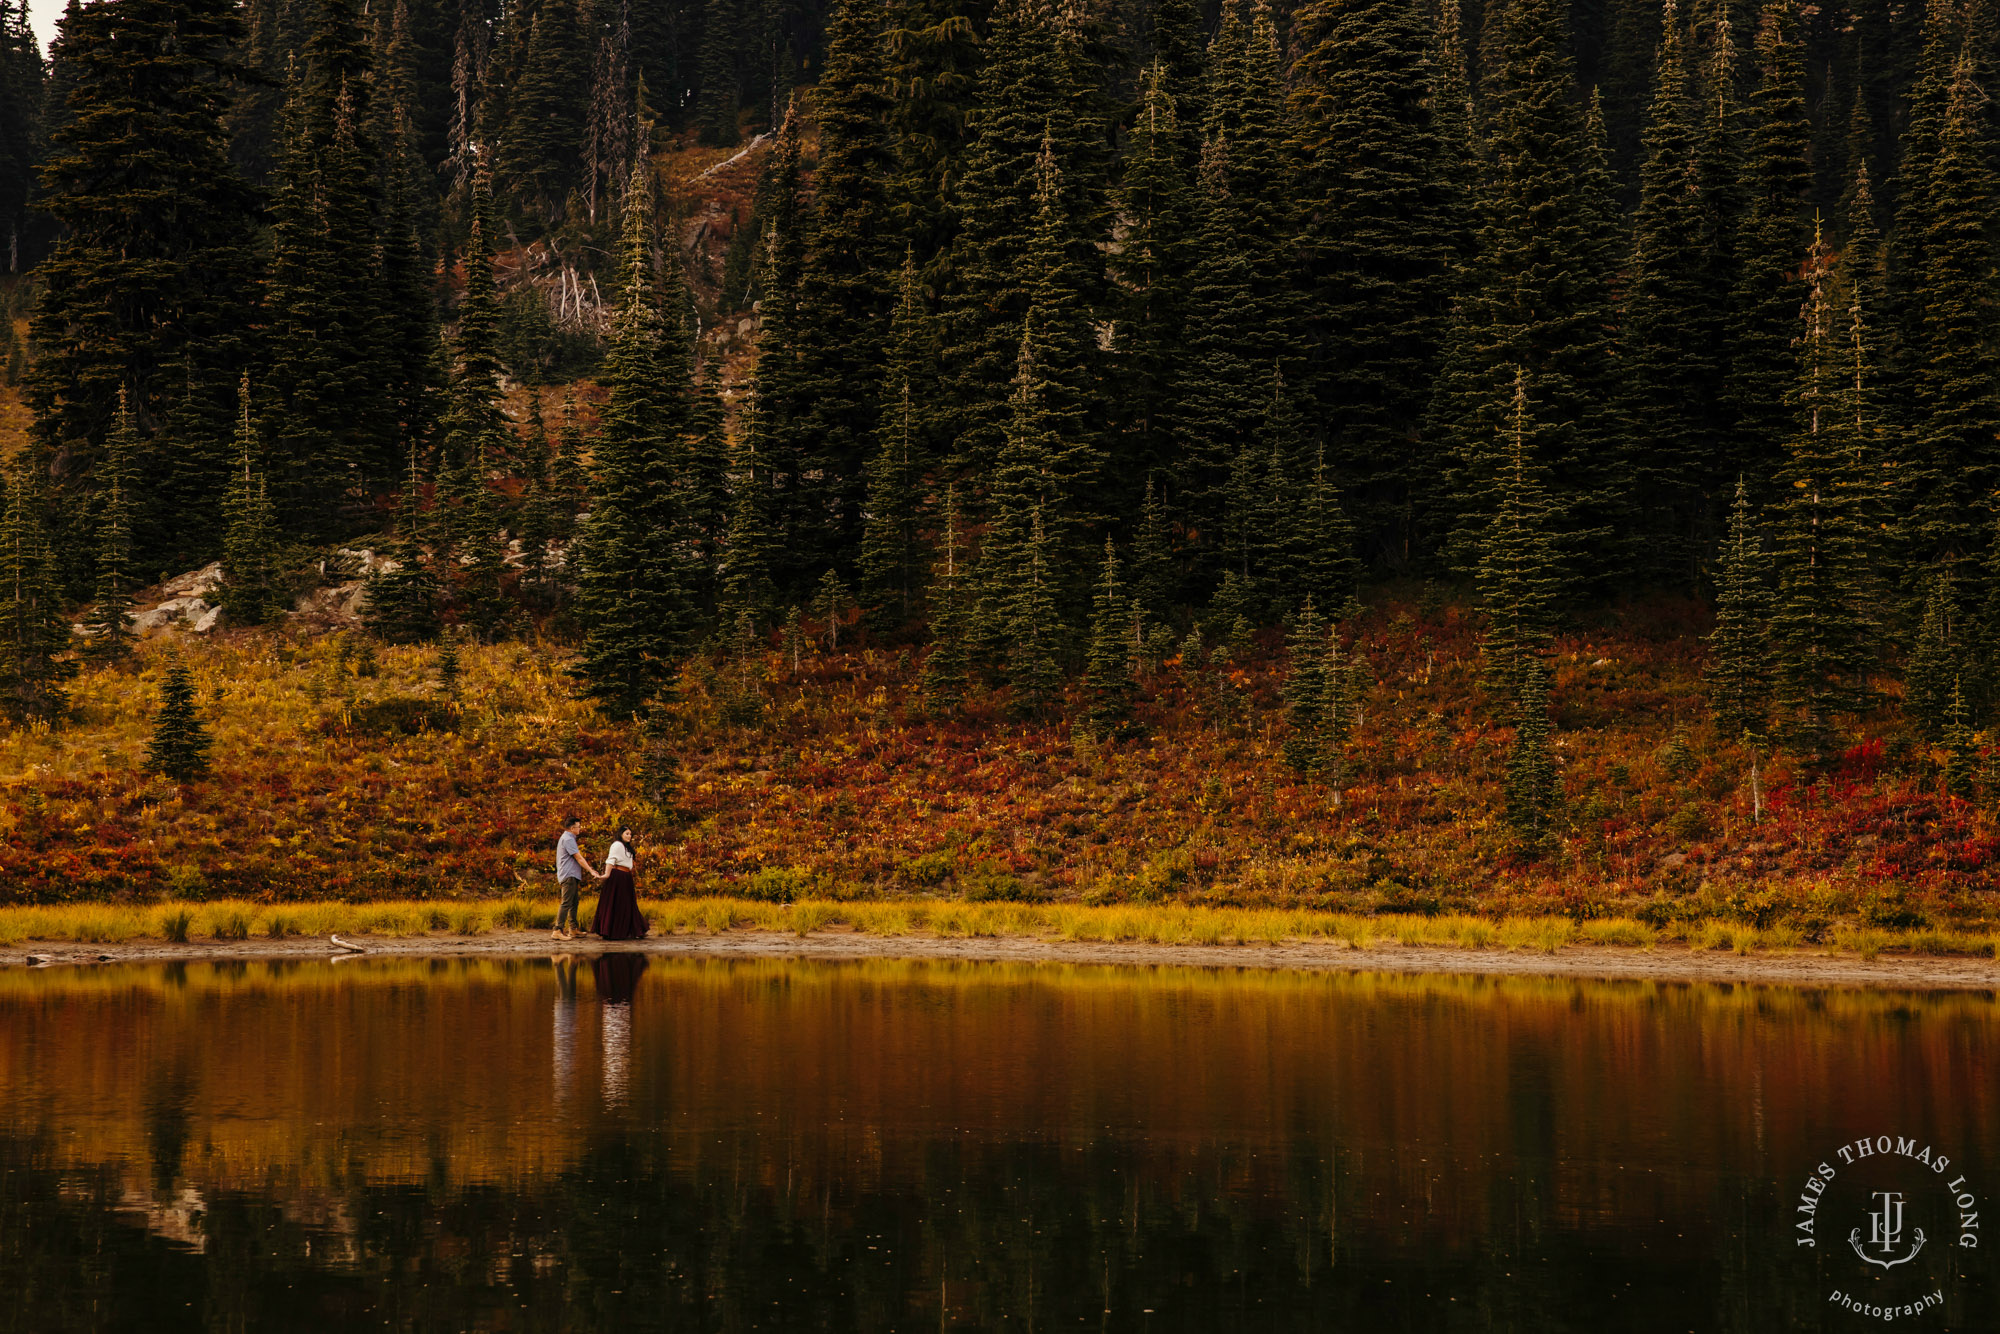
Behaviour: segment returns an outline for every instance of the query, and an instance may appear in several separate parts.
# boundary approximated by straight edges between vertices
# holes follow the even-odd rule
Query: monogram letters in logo
[[[1861,1230],[1857,1227],[1850,1232],[1850,1243],[1857,1255],[1867,1263],[1889,1269],[1908,1262],[1920,1252],[1925,1242],[1925,1235],[1921,1228],[1914,1229],[1912,1235],[1914,1239],[1906,1251],[1897,1254],[1903,1240],[1905,1196],[1899,1191],[1878,1191],[1872,1195],[1878,1206],[1869,1211],[1870,1227],[1869,1238],[1865,1246],[1861,1238]]]

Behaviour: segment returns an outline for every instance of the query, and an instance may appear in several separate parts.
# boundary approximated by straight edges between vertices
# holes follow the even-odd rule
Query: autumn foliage
[[[808,621],[806,649],[695,658],[683,673],[672,715],[645,734],[574,699],[565,649],[524,643],[461,649],[457,701],[439,694],[435,647],[375,648],[355,639],[248,630],[180,648],[214,744],[212,776],[180,784],[141,769],[169,652],[157,645],[79,678],[71,723],[14,732],[3,747],[4,902],[487,898],[549,891],[557,818],[582,811],[590,846],[623,819],[642,830],[642,895],[723,894],[774,901],[940,895],[960,898],[1334,908],[1345,912],[1624,915],[1663,924],[1720,917],[1760,925],[1977,926],[1989,920],[2000,831],[1984,803],[1947,794],[1942,763],[1883,708],[1838,763],[1813,770],[1718,736],[1703,701],[1692,603],[1626,606],[1554,645],[1550,722],[1560,797],[1548,839],[1527,846],[1504,821],[1510,716],[1480,685],[1476,618],[1434,596],[1383,599],[1342,628],[1358,701],[1340,791],[1285,764],[1287,651],[1276,631],[1232,654],[1199,649],[1142,665],[1133,741],[1094,741],[1082,726],[1081,684],[1063,712],[1022,723],[999,696],[975,695],[948,721],[927,713],[919,689],[922,650],[870,643],[858,625],[843,629],[836,652]],[[664,754],[673,781],[639,782]]]

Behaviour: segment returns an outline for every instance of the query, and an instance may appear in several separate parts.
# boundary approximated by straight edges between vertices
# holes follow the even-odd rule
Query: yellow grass
[[[787,905],[715,896],[653,900],[644,905],[656,934],[676,934],[755,930],[807,935],[833,927],[874,935],[952,938],[1016,937],[1168,945],[1269,945],[1304,942],[1420,948],[1554,952],[1576,945],[1650,949],[1676,938],[1695,950],[1762,951],[1797,949],[1807,943],[1794,927],[1761,928],[1709,919],[1670,937],[1636,919],[1618,918],[1578,922],[1565,917],[1365,916],[1305,910],[1220,908],[1167,905],[1086,906],[1073,904],[969,903],[941,898],[842,903],[811,898]],[[436,934],[468,938],[494,930],[547,929],[555,919],[556,901],[517,897],[503,901],[260,904],[246,901],[119,906],[98,904],[0,908],[0,946],[30,941],[93,943],[233,940],[341,935],[403,937]],[[2000,935],[1842,927],[1831,933],[1824,949],[1871,959],[1888,949],[1919,955],[2000,955]]]

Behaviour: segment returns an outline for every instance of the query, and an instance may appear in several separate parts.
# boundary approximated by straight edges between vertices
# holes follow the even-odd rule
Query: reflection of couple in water
[[[623,1103],[628,1091],[632,1034],[631,1004],[648,962],[643,954],[627,952],[600,953],[591,963],[592,976],[602,1008],[600,1031],[603,1091],[607,1104]],[[558,1102],[563,1101],[570,1089],[574,1066],[577,999],[577,958],[565,953],[552,958],[557,984],[552,1051],[552,1073]]]
[[[578,838],[583,827],[579,816],[566,817],[556,851],[556,868],[561,894],[561,906],[552,936],[564,940],[574,938],[579,897],[586,872],[602,883],[590,933],[606,940],[636,939],[647,935],[648,924],[636,905],[636,840],[630,826],[620,826],[618,836],[605,856],[605,871],[597,872],[581,849]]]

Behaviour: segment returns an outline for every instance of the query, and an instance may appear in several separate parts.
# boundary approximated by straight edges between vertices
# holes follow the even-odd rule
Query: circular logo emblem
[[[1890,1321],[1918,1316],[1943,1308],[1947,1279],[1959,1269],[1957,1252],[1977,1251],[1980,1235],[1979,1197],[1970,1179],[1944,1154],[1920,1139],[1881,1134],[1842,1145],[1814,1168],[1800,1189],[1794,1211],[1796,1244],[1819,1252],[1821,1272],[1837,1280],[1826,1301],[1871,1319]]]

